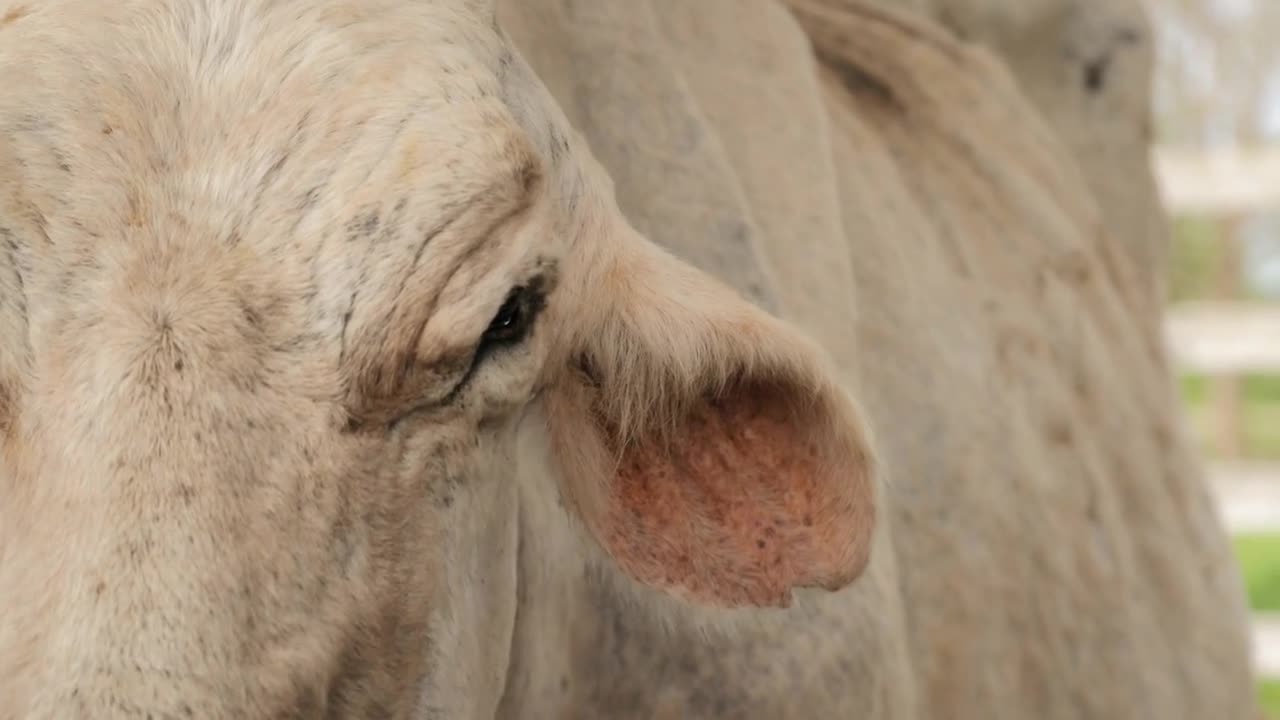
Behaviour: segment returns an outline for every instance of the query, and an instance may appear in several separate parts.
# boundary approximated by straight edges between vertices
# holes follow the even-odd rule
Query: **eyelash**
[[[465,373],[444,399],[432,405],[451,403],[468,385],[481,365],[494,353],[518,344],[527,338],[545,304],[545,295],[538,287],[520,286],[511,291],[482,336]],[[418,408],[390,422],[390,427],[394,428],[403,420],[416,414]]]
[[[477,362],[482,355],[497,349],[517,344],[526,339],[544,303],[542,294],[525,286],[518,286],[511,291],[502,305],[496,313],[482,336],[476,352]]]

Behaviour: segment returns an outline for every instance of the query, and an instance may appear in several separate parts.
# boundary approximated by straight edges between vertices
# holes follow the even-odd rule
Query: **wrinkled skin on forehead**
[[[795,587],[842,588],[859,576],[870,552],[874,482],[872,454],[853,406],[810,341],[636,234],[613,205],[610,182],[497,28],[488,2],[148,0],[0,3],[0,350],[0,718],[151,717],[491,717],[502,694],[515,618],[519,492],[530,483],[565,509],[555,520],[585,537],[590,557],[680,602],[721,608],[786,606]],[[515,439],[531,437],[553,474],[516,474]]]
[[[498,490],[514,411],[532,397],[547,348],[545,331],[480,373],[470,370],[480,333],[512,287],[534,280],[551,287],[562,252],[535,203],[545,187],[535,154],[496,96],[496,76],[468,51],[425,53],[410,46],[470,27],[463,18],[403,10],[399,31],[351,5],[254,16],[230,3],[213,3],[206,18],[195,3],[122,3],[117,7],[65,3],[35,9],[3,32],[35,61],[17,101],[3,109],[6,396],[2,578],[5,609],[2,707],[20,717],[157,714],[225,716],[404,713],[424,676],[483,694],[490,679],[455,678],[426,647],[465,657],[482,638],[450,636],[437,626],[453,609],[449,587],[509,558],[512,505]],[[501,633],[507,589],[488,597],[464,598]],[[140,52],[112,53],[100,38],[113,33]],[[359,51],[361,29],[387,41]],[[493,558],[475,557],[474,544],[492,547]]]

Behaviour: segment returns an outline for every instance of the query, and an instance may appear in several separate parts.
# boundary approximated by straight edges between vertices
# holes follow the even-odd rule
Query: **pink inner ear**
[[[842,440],[844,433],[830,431],[827,419],[795,407],[787,390],[772,383],[740,383],[715,400],[706,400],[695,407],[669,444],[648,440],[626,449],[609,497],[606,544],[619,564],[638,580],[714,605],[788,606],[793,587],[819,586],[835,590],[851,582],[864,568],[869,550],[873,513],[867,464],[860,448]]]

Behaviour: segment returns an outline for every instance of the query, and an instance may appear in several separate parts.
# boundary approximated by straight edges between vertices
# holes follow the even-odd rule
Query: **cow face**
[[[543,426],[565,505],[617,570],[683,599],[717,607],[785,605],[795,586],[844,587],[865,565],[872,522],[870,460],[854,413],[808,341],[633,233],[614,206],[608,181],[498,30],[485,3],[305,0],[259,3],[144,0],[26,5],[0,0],[0,76],[17,79],[0,108],[0,717],[486,717],[500,695],[515,603],[516,435],[523,423]]]

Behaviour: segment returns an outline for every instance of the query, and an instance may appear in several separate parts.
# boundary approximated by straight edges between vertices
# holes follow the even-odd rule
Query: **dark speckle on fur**
[[[340,336],[340,358],[344,358],[346,351],[346,341],[348,329],[354,311],[355,293],[353,293],[348,308],[344,313],[342,319],[342,324]]]
[[[1143,40],[1143,33],[1139,30],[1132,28],[1121,28],[1117,34],[1117,38],[1120,44],[1124,45],[1131,44],[1140,44]]]
[[[20,314],[25,318],[27,312],[24,276],[22,269],[19,263],[17,242],[12,231],[7,228],[0,226],[0,240],[4,244],[3,248],[7,255],[8,264],[13,274],[18,292],[16,304]]]
[[[59,150],[52,148],[51,153],[59,170],[64,173],[70,174],[72,170],[70,163],[66,155]]]
[[[7,384],[0,382],[0,433],[6,433],[10,426],[14,414],[13,401],[13,392]]]
[[[296,125],[291,135],[284,145],[278,158],[264,173],[258,184],[257,195],[254,200],[251,216],[257,216],[263,198],[269,189],[273,186],[281,171],[293,153],[301,144],[305,137],[306,131],[310,121],[311,110],[306,110]]]
[[[24,5],[15,5],[6,12],[3,17],[0,17],[0,28],[4,28],[29,14],[30,10],[28,6]]]
[[[844,86],[854,97],[872,99],[884,106],[904,113],[906,108],[898,98],[892,87],[866,70],[853,64],[848,58],[835,56],[820,52],[820,59],[839,76]]]
[[[263,319],[259,311],[247,302],[241,301],[241,307],[242,313],[249,326],[256,329],[262,326]]]
[[[563,158],[567,153],[569,149],[569,144],[567,138],[559,128],[553,124],[549,126],[549,138],[550,160],[552,166],[558,166]]]
[[[501,54],[498,61],[498,77],[499,81],[504,81],[509,73],[514,61],[513,55],[510,50],[504,49]]]
[[[1141,44],[1143,40],[1143,34],[1138,30],[1126,27],[1116,30],[1112,41],[1104,53],[1097,57],[1085,60],[1082,76],[1084,86],[1089,93],[1097,93],[1103,90],[1107,83],[1109,71],[1116,51],[1126,46]]]
[[[1111,58],[1107,55],[1087,63],[1084,68],[1084,84],[1087,90],[1092,93],[1100,92],[1104,88]]]
[[[297,207],[298,211],[304,211],[313,207],[319,199],[323,185],[318,185],[308,189],[299,199]]]
[[[378,208],[372,208],[358,214],[347,223],[346,229],[348,241],[353,241],[370,238],[378,229],[381,220]]]

